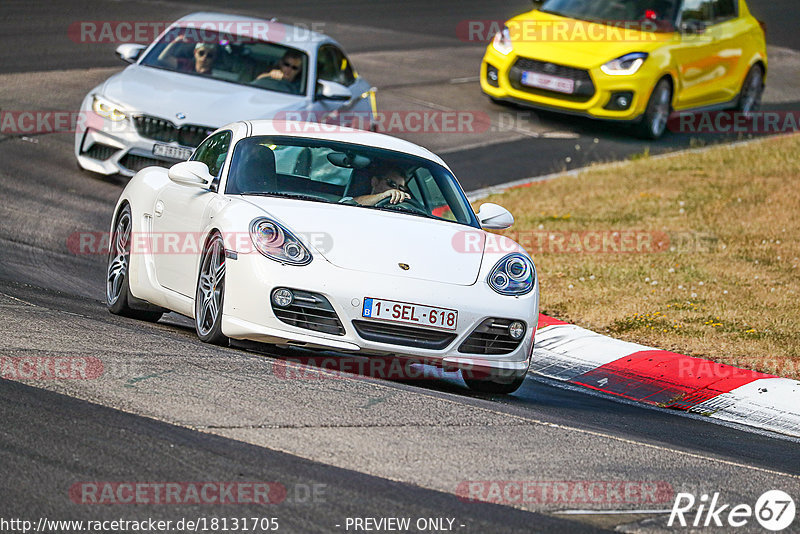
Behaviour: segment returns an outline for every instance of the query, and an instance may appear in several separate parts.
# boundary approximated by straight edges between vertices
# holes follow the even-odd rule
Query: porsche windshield
[[[677,14],[678,0],[546,0],[540,11],[570,18],[606,24],[620,24],[642,30],[657,31],[673,31],[675,21]]]
[[[476,227],[479,223],[468,201],[451,173],[440,165],[425,159],[402,153],[360,145],[323,140],[257,136],[239,140],[234,150],[225,192],[231,194],[291,197],[314,201],[334,203],[364,208],[389,210],[414,216],[446,220]]]
[[[300,95],[306,92],[308,68],[308,55],[301,51],[290,47],[245,37],[222,35],[214,31],[191,28],[174,28],[165,34],[141,61],[143,65],[275,91]]]

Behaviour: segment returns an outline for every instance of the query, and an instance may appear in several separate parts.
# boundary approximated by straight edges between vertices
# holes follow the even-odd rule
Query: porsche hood
[[[396,212],[360,207],[264,197],[244,196],[242,198],[262,208],[267,216],[275,219],[312,247],[312,255],[322,254],[330,263],[345,269],[413,278],[459,285],[471,285],[476,282],[481,266],[486,236],[484,231],[472,227]]]

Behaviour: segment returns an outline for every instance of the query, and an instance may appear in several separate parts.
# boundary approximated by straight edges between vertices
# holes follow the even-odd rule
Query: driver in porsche
[[[390,168],[377,169],[373,174],[371,181],[372,190],[370,194],[356,197],[353,200],[361,205],[368,206],[374,206],[382,200],[388,198],[390,204],[397,204],[405,201],[411,198],[410,192],[406,184],[406,177],[395,167],[388,167]]]

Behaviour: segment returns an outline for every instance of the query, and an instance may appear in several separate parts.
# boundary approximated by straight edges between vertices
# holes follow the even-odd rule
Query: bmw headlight
[[[510,31],[507,26],[503,26],[503,29],[494,36],[492,44],[496,51],[503,55],[507,55],[511,52],[513,48],[512,44]]]
[[[250,223],[250,237],[257,250],[266,257],[284,264],[299,265],[305,265],[311,262],[312,256],[305,246],[290,232],[280,224],[267,218],[257,218]]]
[[[535,281],[535,269],[532,261],[526,255],[518,253],[512,253],[502,258],[495,266],[492,270],[487,280],[488,284],[497,292],[503,295],[523,295],[529,292],[533,289]]]
[[[101,116],[110,119],[111,121],[118,122],[126,119],[126,113],[117,105],[104,98],[94,94],[93,99],[92,108],[94,112]]]
[[[620,75],[631,75],[637,72],[649,55],[646,53],[639,53],[637,52],[624,55],[601,66],[601,71],[606,74],[615,76]]]

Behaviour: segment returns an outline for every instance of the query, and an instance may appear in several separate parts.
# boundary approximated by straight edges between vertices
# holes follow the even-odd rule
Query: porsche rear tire
[[[225,256],[224,243],[221,235],[215,232],[210,237],[204,249],[198,279],[195,300],[195,325],[197,334],[202,342],[223,346],[229,346],[229,338],[222,333],[222,319],[224,300],[225,276]]]
[[[106,282],[106,301],[107,307],[112,314],[153,322],[159,321],[163,313],[159,311],[146,310],[134,308],[131,303],[140,303],[147,306],[143,301],[139,301],[130,294],[129,279],[129,274],[131,247],[132,223],[133,219],[130,205],[125,204],[118,214],[110,240]]]

